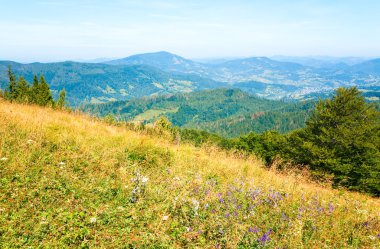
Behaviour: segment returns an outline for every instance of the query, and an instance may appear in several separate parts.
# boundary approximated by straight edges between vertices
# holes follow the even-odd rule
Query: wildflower
[[[209,208],[209,204],[207,202],[204,207],[206,208],[204,209],[208,209]]]
[[[252,233],[258,233],[259,231],[259,229],[255,226],[254,228],[250,227],[249,227],[248,231]]]
[[[329,211],[332,213],[334,211],[334,207],[331,202],[330,204],[329,202],[328,208],[329,206]]]
[[[285,221],[290,219],[287,217],[285,213],[283,213],[282,215],[282,219]]]
[[[3,161],[7,161],[9,159],[6,157],[2,157],[0,160]]]
[[[192,202],[192,204],[194,205],[194,209],[196,212],[199,208],[199,202],[197,200],[193,199]]]
[[[142,177],[141,181],[144,185],[148,180],[148,178],[146,177]]]
[[[265,246],[268,241],[270,241],[269,234],[270,236],[271,230],[270,228],[266,233],[264,233],[262,237],[258,238],[258,240],[256,241],[261,242],[262,246]]]
[[[173,178],[173,180],[178,181],[180,181],[180,178],[176,176],[176,177]]]
[[[28,141],[27,139],[27,144],[30,144],[28,145],[33,144],[34,141],[30,139]]]
[[[65,166],[65,162],[61,162],[63,161],[59,162],[59,165],[63,166],[64,164]]]
[[[187,232],[192,232],[192,228],[191,227],[187,227],[189,228],[186,228]]]
[[[380,239],[380,232],[378,235],[377,233],[377,238]]]
[[[163,216],[162,220],[165,221],[167,221],[169,218],[169,216]]]
[[[230,213],[228,213],[224,216],[227,218],[231,217],[230,216]]]
[[[92,217],[91,219],[90,217],[90,223],[93,224],[91,223],[96,223],[97,221],[96,217]]]

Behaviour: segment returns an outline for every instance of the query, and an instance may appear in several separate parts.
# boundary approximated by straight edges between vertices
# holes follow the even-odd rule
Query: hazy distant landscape
[[[338,87],[358,86],[370,100],[378,100],[380,89],[380,59],[367,60],[358,58],[325,58],[321,60],[310,58],[314,65],[310,63],[298,64],[309,59],[307,57],[298,59],[298,63],[285,61],[286,57],[279,61],[263,57],[255,57],[210,64],[196,62],[167,52],[158,52],[146,54],[135,55],[121,59],[96,63],[63,62],[22,64],[14,62],[0,61],[0,80],[3,89],[7,81],[7,76],[6,72],[8,65],[12,65],[14,71],[31,81],[34,74],[44,74],[55,94],[64,88],[68,93],[68,101],[73,106],[90,103],[104,103],[110,101],[126,100],[146,96],[183,92],[190,92],[204,89],[223,88],[236,88],[263,98],[282,100],[301,100],[312,99],[331,93]]]

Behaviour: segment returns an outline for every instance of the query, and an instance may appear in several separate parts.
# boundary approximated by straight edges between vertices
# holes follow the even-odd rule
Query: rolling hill
[[[202,64],[182,57],[165,51],[150,53],[134,55],[125,58],[109,61],[104,63],[115,65],[148,65],[160,69],[164,71],[173,72],[192,74],[199,74],[206,73],[208,69],[207,66]]]
[[[309,111],[314,107],[312,102],[291,103],[287,102],[270,100],[256,97],[237,89],[215,89],[182,94],[176,94],[154,97],[143,98],[127,101],[121,101],[97,105],[86,105],[83,110],[101,116],[112,114],[120,120],[150,123],[154,121],[161,115],[166,116],[173,125],[188,128],[195,128],[218,134],[227,137],[238,136],[252,131],[259,132],[272,129],[282,132],[287,132],[304,126],[304,123]]]
[[[16,74],[21,75],[31,81],[34,74],[44,74],[55,95],[63,88],[67,89],[70,105],[75,106],[87,103],[102,103],[111,101],[126,100],[138,97],[172,93],[190,92],[197,90],[225,87],[238,88],[261,97],[272,99],[300,100],[331,92],[338,87],[359,86],[363,91],[380,85],[379,60],[373,60],[350,66],[338,67],[334,66],[326,67],[312,67],[290,62],[278,61],[263,57],[257,57],[238,59],[220,63],[200,63],[166,52],[151,53],[135,55],[122,59],[99,63],[62,62],[56,63],[39,63],[23,64],[7,61],[0,61],[0,87],[4,88],[7,82],[6,69],[11,64]],[[374,96],[379,92],[373,92]]]
[[[10,65],[16,74],[24,77],[31,83],[34,74],[43,74],[56,96],[61,89],[66,89],[69,103],[73,106],[77,106],[84,103],[99,103],[120,100],[124,100],[137,97],[171,93],[188,92],[195,90],[219,87],[226,84],[216,82],[212,80],[189,74],[181,75],[165,72],[153,67],[144,65],[118,66],[93,63],[62,62],[60,63],[42,63],[22,64],[3,60],[0,64],[0,87],[4,88],[7,81],[7,67]]]
[[[179,143],[159,132],[134,131],[123,126],[113,125],[82,115],[33,106],[11,104],[0,99],[0,247],[93,248],[113,247],[146,248],[191,248],[239,248],[256,247],[279,248],[379,248],[380,200],[361,194],[312,183],[305,175],[294,172],[282,173],[267,169],[254,157],[219,150],[213,147],[197,148],[185,143]]]

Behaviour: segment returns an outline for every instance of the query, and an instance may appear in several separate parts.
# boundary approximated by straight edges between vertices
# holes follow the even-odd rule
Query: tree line
[[[163,116],[157,124],[165,124],[164,128],[169,126],[174,138],[180,137],[182,141],[189,141],[197,145],[212,143],[228,150],[235,149],[260,156],[269,168],[275,164],[279,168],[286,168],[290,165],[301,168],[308,167],[314,177],[321,179],[331,179],[335,187],[342,186],[351,190],[366,192],[376,196],[380,196],[380,112],[375,104],[366,102],[362,94],[357,88],[340,88],[336,90],[335,95],[331,98],[317,102],[312,113],[308,118],[304,127],[282,135],[277,131],[267,131],[260,134],[252,132],[246,135],[231,139],[224,138],[207,132],[190,129],[181,129],[177,127],[170,127],[170,122]]]
[[[7,71],[8,75],[9,83],[5,90],[0,92],[3,97],[8,100],[20,103],[34,104],[42,106],[47,106],[56,108],[61,109],[65,108],[66,104],[66,93],[64,89],[60,91],[57,101],[54,100],[50,88],[42,74],[38,79],[38,75],[34,75],[33,83],[31,84],[21,75],[18,79],[13,72],[10,66],[9,66]]]

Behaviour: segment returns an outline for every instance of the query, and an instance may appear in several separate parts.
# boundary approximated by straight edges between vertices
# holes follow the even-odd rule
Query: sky
[[[122,58],[133,54],[160,51],[168,51],[189,58],[214,58],[285,55],[292,56],[337,56],[380,57],[380,0],[218,0],[0,0],[0,60],[12,60],[22,62],[45,62],[69,60],[83,60],[99,58]]]

